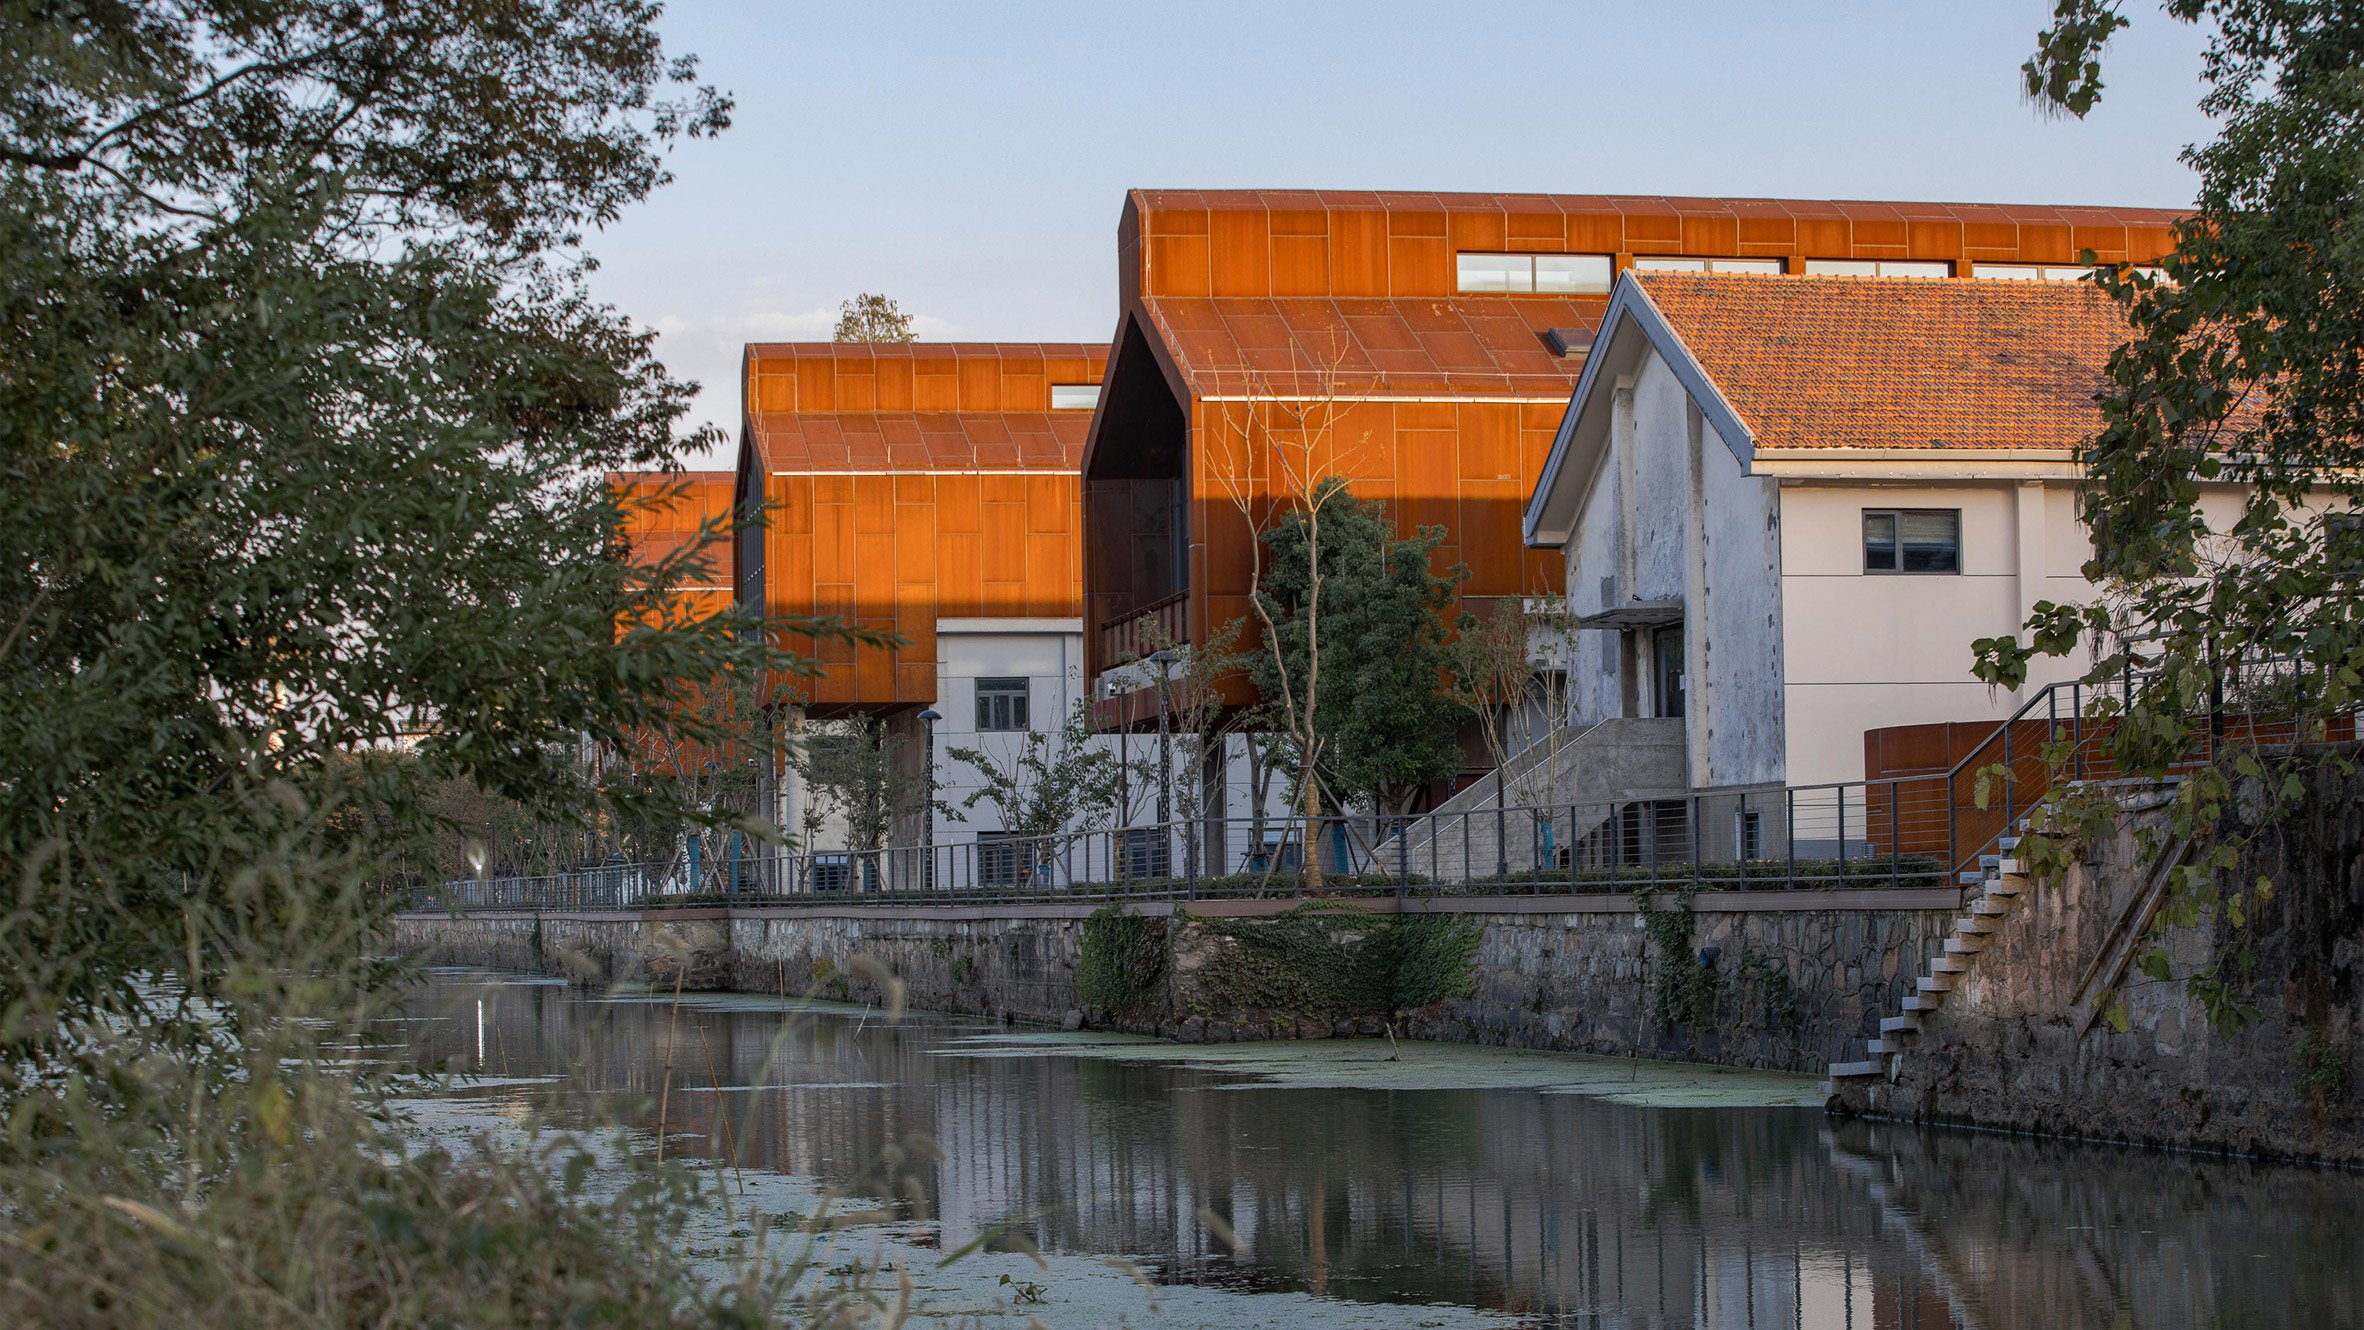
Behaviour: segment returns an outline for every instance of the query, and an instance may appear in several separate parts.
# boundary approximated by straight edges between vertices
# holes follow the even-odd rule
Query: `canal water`
[[[422,1134],[579,1128],[619,1119],[649,1139],[664,1122],[668,1155],[714,1166],[727,1197],[717,1233],[757,1212],[794,1221],[838,1196],[881,1217],[833,1237],[847,1261],[881,1262],[913,1278],[923,1324],[1210,1327],[1546,1326],[1836,1330],[2139,1330],[2150,1327],[2338,1327],[2364,1325],[2364,1175],[1972,1133],[1832,1122],[1805,1077],[1368,1040],[1185,1048],[1149,1040],[1017,1030],[977,1021],[739,995],[605,995],[528,977],[438,971],[404,1026],[410,1056],[454,1074],[411,1106]]]

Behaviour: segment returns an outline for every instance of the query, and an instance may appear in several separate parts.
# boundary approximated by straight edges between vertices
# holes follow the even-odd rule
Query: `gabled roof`
[[[1573,497],[1606,446],[1609,389],[1646,345],[1665,360],[1725,443],[1747,467],[1770,453],[1868,455],[1899,461],[1942,456],[2052,455],[2063,460],[2100,430],[2097,401],[2110,353],[2127,339],[2128,328],[2117,304],[2090,283],[1643,273],[1622,278],[1602,323],[1599,342],[1556,436],[1523,522],[1529,543],[1545,543],[1572,518]]]
[[[1073,343],[760,343],[747,346],[742,389],[746,438],[768,472],[812,473],[920,470],[1074,470],[1079,466],[1092,412],[1049,409],[1053,386],[1100,384],[1108,355],[1106,346]]]
[[[1564,359],[1547,348],[1543,334],[1556,327],[1592,331],[1604,303],[1601,299],[1522,298],[1292,299],[1151,297],[1140,303],[1192,395],[1199,397],[1288,395],[1324,391],[1345,394],[1501,394],[1563,396],[1581,368],[1581,361]]]
[[[1754,448],[1961,449],[2072,449],[2098,431],[2101,418],[2093,397],[2104,385],[2107,358],[2129,335],[2121,307],[2091,283],[1641,273],[1635,277],[1647,298],[1747,426]]]

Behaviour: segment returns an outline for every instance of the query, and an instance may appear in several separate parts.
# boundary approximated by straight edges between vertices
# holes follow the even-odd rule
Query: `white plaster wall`
[[[1081,625],[1072,619],[946,620],[938,621],[936,768],[939,800],[962,810],[966,820],[935,816],[934,844],[951,848],[973,843],[980,833],[1003,830],[1002,818],[989,800],[964,808],[968,795],[984,786],[983,774],[950,754],[954,747],[975,749],[1004,764],[1022,752],[1027,735],[1016,732],[980,732],[975,728],[978,679],[1021,676],[1029,679],[1029,728],[1057,745],[1066,717],[1083,695]],[[1154,734],[1095,735],[1085,742],[1120,757],[1129,769],[1119,785],[1119,825],[1153,823],[1156,814],[1158,741]],[[1203,815],[1246,820],[1254,813],[1247,740],[1234,735],[1226,741],[1223,784]],[[787,802],[790,825],[809,849],[827,851],[843,846],[843,829],[837,818],[810,819],[805,794],[791,783]],[[1193,776],[1188,747],[1178,739],[1172,745],[1174,817],[1182,818]],[[911,710],[890,717],[890,727],[910,735],[914,760],[923,760],[924,730]],[[1285,792],[1276,778],[1266,792],[1266,815],[1280,814]],[[1244,847],[1247,828],[1230,839]]]
[[[1605,467],[1587,500],[1565,552],[1569,604],[1572,614],[1585,615],[1607,608],[1606,596],[1621,595],[1615,585],[1623,537],[1622,482],[1613,464]],[[1569,633],[1567,699],[1572,727],[1587,728],[1622,714],[1622,664],[1617,633],[1577,629]]]
[[[1784,756],[1779,578],[1780,523],[1773,482],[1749,475],[1727,443],[1695,417],[1681,384],[1660,356],[1646,352],[1631,379],[1631,411],[1612,432],[1612,450],[1583,505],[1566,552],[1570,607],[1580,615],[1636,601],[1677,600],[1686,606],[1688,770],[1695,786],[1752,783],[1778,779]],[[1573,635],[1569,689],[1573,723],[1584,727],[1625,714],[1629,693],[1648,712],[1647,681],[1622,680],[1621,633],[1586,629]]]
[[[1703,422],[1700,458],[1705,593],[1688,614],[1686,632],[1692,641],[1695,675],[1708,686],[1693,688],[1689,724],[1706,760],[1693,776],[1695,785],[1720,787],[1781,781],[1786,751],[1784,607],[1780,593],[1782,536],[1777,485],[1769,478],[1749,475],[1729,445]]]
[[[1067,716],[1082,694],[1081,626],[1073,620],[939,620],[937,628],[939,659],[936,711],[943,717],[936,728],[938,798],[958,809],[985,782],[975,768],[949,755],[954,747],[977,749],[999,763],[1010,764],[1023,749],[1028,735],[1015,732],[979,732],[976,728],[976,685],[979,678],[1020,676],[1029,679],[1029,724],[1032,732],[1048,735],[1054,745]],[[1004,829],[991,803],[982,801],[959,822],[939,816],[935,830],[938,845],[973,841],[977,832]]]
[[[1634,481],[1632,562],[1626,596],[1644,601],[1683,598],[1690,592],[1690,524],[1684,520],[1691,494],[1687,413],[1689,397],[1664,361],[1653,352],[1645,356],[1634,383],[1631,470]]]
[[[1863,733],[1886,725],[2005,719],[2022,695],[1991,690],[1971,677],[1972,644],[1977,638],[2015,634],[2036,600],[2082,600],[2088,591],[2074,571],[2084,562],[2084,541],[2071,516],[2065,531],[2058,522],[2067,487],[2006,481],[1912,484],[1793,482],[1780,489],[1783,541],[1782,598],[1787,625],[1787,783],[1810,784],[1863,779]],[[1961,510],[1961,572],[1954,574],[1878,574],[1862,570],[1862,512],[1868,508],[1952,508]],[[2082,672],[2082,657],[2046,666],[2036,684]],[[2056,557],[2051,549],[2068,541],[2075,545]]]

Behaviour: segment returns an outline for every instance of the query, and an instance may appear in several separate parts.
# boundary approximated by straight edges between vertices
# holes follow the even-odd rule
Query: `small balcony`
[[[1099,625],[1098,658],[1101,670],[1106,671],[1127,662],[1142,659],[1162,648],[1186,644],[1187,590],[1150,603]]]

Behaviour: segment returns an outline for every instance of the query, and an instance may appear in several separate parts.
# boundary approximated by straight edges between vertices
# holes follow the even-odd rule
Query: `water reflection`
[[[811,1178],[894,1204],[926,1241],[951,1249],[990,1232],[1019,1232],[1046,1252],[1129,1255],[1166,1283],[1313,1295],[1365,1305],[1374,1323],[1418,1323],[1420,1303],[1490,1309],[1542,1326],[1879,1329],[2353,1325],[2364,1312],[2355,1214],[2364,1177],[1978,1135],[1829,1124],[1816,1109],[1645,1109],[1523,1089],[1413,1090],[1258,1087],[1222,1070],[1088,1056],[1042,1044],[975,1057],[976,1022],[791,1011],[776,1000],[611,1001],[552,984],[447,975],[421,1001],[433,1019],[408,1026],[419,1055],[496,1078],[474,1094],[512,1115],[576,1121],[596,1093],[652,1131],[662,1117],[672,1151]],[[1203,1210],[1221,1217],[1242,1244],[1235,1254],[1197,1220]],[[1369,1056],[1369,1045],[1310,1045],[1311,1057]]]

